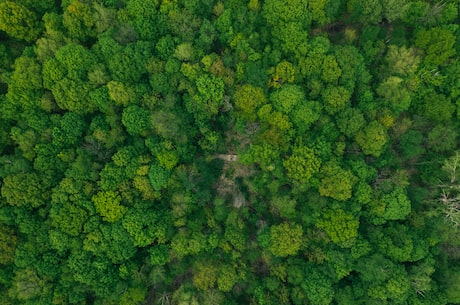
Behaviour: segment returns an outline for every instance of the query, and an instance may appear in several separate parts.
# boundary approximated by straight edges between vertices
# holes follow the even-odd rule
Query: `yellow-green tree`
[[[317,228],[323,229],[332,241],[342,247],[351,247],[354,243],[358,234],[359,220],[354,217],[353,215],[346,212],[339,208],[334,209],[329,209],[323,212],[320,220],[316,224]]]
[[[326,196],[338,200],[343,201],[351,198],[352,194],[352,186],[356,183],[358,179],[352,174],[350,170],[345,170],[335,163],[331,162],[323,166],[320,173],[323,177],[320,182],[319,188],[319,192],[322,196]]]
[[[270,228],[270,251],[276,256],[281,257],[285,257],[291,255],[296,255],[300,249],[302,245],[302,237],[303,231],[301,225],[292,223],[283,223],[279,225],[275,225]]]
[[[262,89],[258,87],[253,86],[249,84],[245,84],[240,87],[238,87],[234,95],[235,106],[241,116],[246,119],[252,121],[256,119],[257,109],[261,106],[266,103],[267,100]]]
[[[97,193],[97,194],[91,198],[96,208],[96,210],[102,217],[104,221],[110,222],[114,222],[122,218],[127,211],[127,207],[121,205],[121,198],[119,194],[113,191],[105,191]]]
[[[312,149],[304,146],[296,146],[293,150],[291,155],[283,160],[283,165],[286,169],[288,178],[303,185],[307,184],[310,179],[312,175],[318,172],[321,164],[321,160],[317,157]]]
[[[382,153],[384,147],[388,140],[388,136],[386,131],[383,125],[376,121],[372,121],[372,122],[359,132],[357,134],[355,138],[356,141],[360,146],[365,154],[370,155],[377,157]]]
[[[18,3],[10,1],[2,1],[0,4],[0,30],[5,31],[9,35],[14,38],[29,41],[35,40],[38,36],[41,30],[41,26],[38,21],[37,17],[34,13],[24,6]]]

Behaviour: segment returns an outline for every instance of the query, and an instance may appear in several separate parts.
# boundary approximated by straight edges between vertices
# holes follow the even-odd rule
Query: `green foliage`
[[[238,276],[235,269],[230,266],[226,265],[222,266],[217,279],[217,286],[220,291],[227,292],[231,291],[231,290],[237,281],[238,280]]]
[[[320,173],[323,177],[320,182],[319,188],[319,192],[322,196],[326,196],[338,200],[343,201],[351,198],[352,194],[352,188],[357,179],[349,170],[345,170],[341,168],[337,164],[333,163],[326,163],[321,169]]]
[[[321,108],[321,103],[314,101],[309,101],[297,104],[297,106],[292,110],[290,114],[291,120],[296,128],[300,134],[304,134],[308,130],[312,123],[316,122],[320,118]]]
[[[303,91],[300,86],[294,85],[288,85],[290,84],[282,86],[279,90],[274,91],[270,96],[270,100],[273,104],[276,110],[280,111],[286,114],[289,114],[295,106],[301,103],[305,102],[305,95]]]
[[[388,67],[391,72],[398,74],[402,76],[409,75],[413,73],[417,70],[420,59],[418,55],[417,57],[416,51],[412,48],[408,48],[404,46],[400,47],[394,45],[390,45],[388,49],[386,59],[388,63]]]
[[[121,120],[127,131],[130,135],[146,135],[147,130],[151,128],[151,124],[150,115],[148,111],[136,105],[131,105],[124,109],[122,114],[122,118]]]
[[[281,197],[274,197],[272,200],[271,204],[273,211],[273,213],[279,215],[280,217],[287,218],[293,218],[296,214],[296,201],[288,196],[283,196]]]
[[[349,92],[343,87],[327,87],[322,93],[322,98],[324,103],[324,107],[326,111],[330,114],[334,114],[344,109],[346,104],[349,100],[351,96]]]
[[[167,237],[167,228],[170,216],[148,208],[147,204],[133,209],[129,209],[122,219],[123,226],[133,239],[136,246],[144,247],[152,244],[155,242],[161,244],[165,242]],[[163,257],[167,254],[164,247],[161,247],[152,249],[152,253],[156,253]]]
[[[305,8],[307,5],[307,1],[303,0],[294,0],[287,3],[283,1],[279,0],[275,0],[271,1],[264,2],[263,10],[263,14],[269,24],[276,26],[283,22],[287,22],[298,21],[302,24],[308,26],[310,22],[310,14]]]
[[[318,172],[321,162],[315,155],[313,150],[307,147],[296,146],[293,150],[291,155],[287,158],[283,160],[283,165],[287,172],[287,176],[291,179],[303,185],[307,184],[312,175]]]
[[[196,84],[199,95],[194,98],[196,110],[209,115],[216,115],[218,112],[223,100],[224,88],[224,84],[222,79],[216,77],[211,75],[203,75],[196,80]]]
[[[36,208],[46,203],[46,200],[49,196],[49,190],[46,189],[38,175],[34,173],[30,173],[26,174],[19,174],[7,176],[3,181],[1,189],[1,194],[6,200],[6,202],[13,206],[20,206]]]
[[[237,89],[234,95],[236,109],[241,112],[241,116],[251,121],[255,120],[256,118],[257,109],[261,106],[266,103],[266,98],[262,89],[248,84],[242,86]]]
[[[88,213],[82,208],[71,203],[63,203],[54,205],[50,213],[50,217],[52,220],[52,224],[63,232],[72,236],[77,236],[81,233],[83,226],[87,219]]]
[[[0,4],[0,30],[5,31],[9,35],[14,38],[18,39],[22,39],[28,42],[32,41],[36,39],[40,33],[41,29],[41,25],[38,21],[37,15],[30,10],[26,7],[19,3],[11,1],[2,1]]]
[[[354,243],[358,234],[359,221],[352,215],[343,211],[342,209],[330,209],[323,213],[321,218],[316,224],[317,227],[325,231],[332,241],[340,246],[345,247],[351,247]]]
[[[122,226],[120,222],[109,225],[100,225],[98,230],[95,230],[88,233],[83,243],[83,250],[94,253],[94,255],[101,256],[110,260],[114,264],[119,264],[128,260],[137,252],[133,242],[128,233]]]
[[[156,38],[160,31],[161,27],[156,26],[156,19],[161,22],[157,22],[161,25],[164,21],[160,19],[158,15],[157,14],[159,1],[149,1],[133,0],[128,2],[126,9],[128,14],[125,18],[134,26],[134,28],[141,39],[148,40],[152,40]]]
[[[435,66],[439,65],[443,65],[448,59],[456,54],[456,50],[454,49],[455,39],[456,39],[453,33],[447,29],[444,29],[439,27],[435,27],[428,30],[424,29],[420,30],[416,35],[415,45],[425,51],[424,63],[429,66],[433,65]]]
[[[285,223],[281,223],[283,224],[272,226],[270,229],[270,251],[276,256],[280,257],[284,257],[297,254],[301,247],[303,230],[301,225],[295,224]]]
[[[458,137],[460,96],[458,1],[396,0],[215,0],[99,0],[0,0],[0,304],[181,304],[225,305],[248,304],[431,304],[459,304],[459,239],[460,210]]]
[[[342,111],[337,114],[337,125],[340,131],[348,137],[353,137],[365,124],[365,119],[362,113],[359,109],[353,108],[348,108]]]
[[[52,143],[58,147],[66,147],[71,146],[77,144],[80,139],[85,128],[85,123],[82,118],[82,117],[72,112],[68,112],[63,115],[59,122],[60,127],[54,127],[52,133]]]
[[[122,305],[138,305],[143,303],[146,297],[147,293],[146,289],[138,288],[129,288],[121,296],[119,304]]]
[[[157,164],[152,164],[148,173],[148,177],[151,184],[154,190],[158,191],[165,187],[167,185],[169,176],[170,174],[165,168]]]
[[[370,212],[373,222],[377,224],[385,223],[388,220],[403,220],[408,216],[411,211],[411,202],[408,197],[406,192],[402,187],[398,187],[393,190],[387,194],[385,194],[378,199],[378,201],[374,201],[370,206]]]
[[[448,125],[447,126],[441,125],[436,125],[428,134],[428,144],[431,149],[436,152],[447,152],[452,151],[455,146],[456,141],[458,134],[456,130],[452,126]]]
[[[384,101],[388,103],[391,108],[397,113],[400,113],[407,110],[409,108],[411,100],[410,94],[408,90],[404,88],[404,84],[402,79],[398,77],[392,76],[387,78],[384,82],[380,84],[376,91],[382,97]]]
[[[355,140],[360,146],[365,154],[372,155],[377,157],[381,154],[384,147],[388,140],[388,136],[386,131],[384,127],[380,123],[376,121],[372,121],[362,130],[356,134]]]
[[[125,213],[126,213],[127,209],[126,207],[121,205],[121,198],[116,192],[110,191],[103,192],[98,192],[97,195],[93,196],[92,200],[95,206],[96,210],[102,217],[105,221],[110,222],[114,222],[122,218]]]
[[[0,228],[0,241],[1,249],[0,254],[1,252],[0,259],[0,264],[5,265],[12,263],[14,259],[14,255],[17,244],[17,237],[13,229],[7,226],[2,225]]]
[[[329,278],[322,274],[318,271],[314,270],[307,270],[306,278],[305,282],[300,285],[304,291],[307,297],[311,304],[320,305],[326,305],[331,303],[334,295],[334,292],[332,288],[332,284]]]
[[[44,280],[40,278],[34,270],[30,269],[23,269],[16,272],[13,281],[13,285],[7,293],[12,297],[21,301],[27,301],[39,296],[43,293],[46,288],[46,284]]]
[[[184,231],[179,231],[173,238],[171,242],[171,248],[174,254],[179,258],[188,255],[195,255],[205,250],[207,246],[205,236],[201,233],[192,233]]]
[[[62,23],[67,29],[71,37],[83,40],[87,39],[89,37],[93,37],[96,35],[95,30],[96,17],[96,13],[90,4],[77,0],[73,0],[66,8],[64,12],[63,17]]]
[[[348,10],[352,15],[355,18],[361,22],[366,23],[372,24],[376,24],[380,22],[382,17],[383,9],[381,1],[375,0],[366,0],[362,1],[356,0],[352,0],[347,3]]]

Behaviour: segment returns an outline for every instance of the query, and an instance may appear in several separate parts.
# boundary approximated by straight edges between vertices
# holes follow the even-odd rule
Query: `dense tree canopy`
[[[125,305],[159,304],[164,305],[235,305],[420,304],[447,305],[460,303],[460,134],[459,0],[389,0],[0,0],[0,304]]]

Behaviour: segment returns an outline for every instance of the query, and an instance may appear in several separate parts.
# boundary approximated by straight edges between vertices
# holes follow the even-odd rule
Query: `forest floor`
[[[222,173],[216,184],[216,188],[219,195],[223,198],[231,197],[233,206],[236,208],[240,208],[246,204],[246,198],[239,188],[237,182],[237,178],[246,178],[253,174],[254,170],[249,166],[241,163],[236,152],[250,143],[248,137],[252,134],[246,135],[241,135],[233,128],[226,132],[226,146],[229,151],[225,154],[217,154],[212,157],[224,160],[224,165],[222,169]]]

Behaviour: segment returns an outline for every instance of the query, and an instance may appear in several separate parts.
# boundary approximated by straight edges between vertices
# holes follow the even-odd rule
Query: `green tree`
[[[19,174],[8,176],[3,180],[3,184],[1,188],[1,194],[11,206],[22,206],[35,208],[45,204],[49,197],[50,193],[43,181],[36,173],[28,173],[26,174]]]
[[[354,244],[358,234],[359,220],[354,217],[353,215],[346,212],[339,208],[334,209],[328,209],[322,213],[321,219],[317,221],[316,226],[321,229],[323,229],[333,242],[339,245],[339,246],[349,248]]]
[[[366,122],[363,113],[359,109],[355,108],[347,108],[343,111],[337,113],[336,118],[337,125],[340,131],[348,137],[353,137],[356,133],[362,129]]]
[[[397,188],[389,194],[384,195],[381,199],[385,206],[385,212],[383,213],[383,217],[388,220],[400,220],[405,219],[411,210],[411,203],[405,191],[401,188]]]
[[[428,134],[427,145],[428,143],[429,148],[436,152],[448,152],[454,149],[457,142],[458,133],[454,127],[450,125],[436,125]]]
[[[105,221],[110,222],[114,222],[122,218],[125,213],[126,213],[127,209],[125,206],[121,205],[121,197],[116,192],[112,191],[101,191],[91,198],[95,206],[96,210],[102,217]]]
[[[37,274],[35,270],[27,268],[29,269],[18,269],[15,273],[14,278],[12,282],[12,286],[8,292],[10,296],[21,301],[25,301],[30,300],[44,294],[46,288],[48,288],[46,283],[44,279],[40,278]]]
[[[380,123],[376,121],[372,121],[362,130],[356,134],[355,140],[362,149],[365,154],[372,155],[377,157],[381,154],[384,147],[388,140],[388,136],[386,131],[384,127]]]
[[[72,112],[66,112],[61,118],[59,122],[59,127],[54,127],[52,131],[52,143],[60,148],[68,147],[77,144],[79,140],[81,140],[83,132],[86,128],[85,123],[82,117]]]
[[[16,247],[18,242],[17,237],[14,230],[10,227],[3,225],[0,228],[0,264],[5,265],[12,263],[14,259],[14,255]]]
[[[82,233],[82,228],[88,217],[87,211],[76,204],[72,202],[60,202],[53,205],[50,211],[50,217],[52,221],[52,225],[60,230],[65,233],[75,237]]]
[[[425,149],[423,145],[423,136],[420,132],[412,130],[408,132],[401,136],[399,146],[400,144],[400,149],[405,157],[410,158],[418,157],[419,156],[425,152]]]
[[[88,72],[93,70],[96,60],[95,55],[81,45],[71,43],[62,47],[56,52],[55,57],[44,62],[43,67],[43,80],[44,88],[51,90],[58,106],[64,110],[68,110],[79,113],[86,113],[94,111],[96,105],[90,100],[89,94],[93,86],[87,80],[88,76]]]
[[[321,77],[325,82],[333,84],[337,84],[338,81],[342,73],[342,71],[334,56],[330,55],[325,55],[327,56],[324,56],[321,72],[322,73]]]
[[[272,199],[270,203],[272,212],[277,215],[284,218],[293,218],[296,214],[296,204],[297,204],[296,200],[292,198],[289,196],[277,196]]]
[[[11,1],[2,1],[0,4],[0,30],[4,31],[13,38],[25,40],[29,42],[35,40],[41,32],[42,27],[38,20],[37,15],[30,10],[22,4]]]
[[[193,283],[196,288],[200,290],[205,290],[213,288],[216,282],[217,278],[217,274],[218,268],[212,264],[208,262],[204,263],[197,262],[196,265],[195,269],[196,269],[195,273],[193,277]]]
[[[280,111],[285,114],[289,114],[296,105],[301,103],[305,101],[305,95],[301,87],[296,85],[286,84],[279,89],[273,92],[270,96],[270,100],[275,108],[276,110]]]
[[[164,16],[159,15],[158,12],[159,1],[149,1],[149,2],[138,0],[128,1],[126,8],[127,13],[124,17],[127,22],[132,25],[141,39],[151,41],[157,38],[164,28],[165,20]]]
[[[78,39],[85,41],[90,38],[96,36],[95,25],[97,19],[96,14],[92,7],[89,3],[82,2],[78,0],[73,0],[65,9],[62,20],[63,25],[66,27],[69,33],[70,37]]]
[[[347,102],[349,102],[351,95],[347,89],[343,87],[326,87],[322,94],[322,98],[324,103],[324,107],[326,111],[330,114],[334,114],[344,109]]]
[[[168,225],[170,221],[170,215],[163,212],[156,211],[150,208],[147,202],[143,202],[137,206],[129,209],[122,219],[123,226],[134,240],[136,246],[143,247],[153,244],[155,242],[159,244],[165,243],[167,239]]]
[[[350,170],[345,170],[335,163],[330,162],[326,164],[321,168],[320,172],[320,176],[324,177],[320,181],[319,189],[319,193],[323,196],[331,197],[331,198],[342,201],[350,199],[352,196],[352,191],[353,185],[359,180],[354,176]]]
[[[311,148],[299,146],[294,147],[290,156],[283,160],[283,165],[287,172],[287,176],[291,179],[303,185],[307,184],[310,179],[314,174],[318,172],[321,164],[321,162],[314,153],[314,152]]]
[[[104,259],[109,259],[114,264],[119,264],[128,260],[136,254],[136,248],[133,241],[127,231],[125,230],[120,222],[117,222],[112,224],[102,224],[96,229],[88,233],[83,241],[83,248],[85,251],[92,252],[95,256],[99,256]]]
[[[35,58],[21,56],[15,60],[14,67],[14,71],[11,77],[11,85],[21,90],[35,90],[43,88],[43,83],[41,69],[40,65]]]
[[[437,27],[429,29],[422,29],[416,33],[415,42],[415,46],[421,49],[425,52],[425,56],[423,60],[425,64],[429,66],[433,65],[436,66],[440,65],[444,65],[449,58],[456,55],[456,51],[454,47],[455,43],[455,36],[450,30]]]
[[[135,97],[135,93],[133,91],[130,87],[123,84],[124,83],[113,81],[111,81],[107,83],[108,93],[111,99],[116,102],[116,104],[120,105],[127,106],[129,102],[133,102]]]
[[[163,167],[158,164],[152,164],[150,167],[148,174],[148,178],[154,190],[158,191],[165,187],[167,185],[169,177],[170,177],[170,172]]]
[[[285,257],[291,255],[296,255],[300,249],[302,244],[302,235],[303,233],[302,226],[297,224],[291,223],[283,223],[279,225],[275,225],[270,228],[270,251],[276,256],[281,257]]]
[[[382,3],[383,12],[383,16],[390,22],[394,22],[401,18],[405,16],[407,10],[409,5],[406,0],[401,1],[393,0],[383,0]]]
[[[108,68],[111,74],[113,80],[126,84],[131,84],[140,83],[141,78],[147,73],[147,67],[146,63],[152,55],[152,46],[145,41],[138,41],[125,45],[127,46],[122,47],[115,42],[110,42],[113,46],[113,50],[104,50],[105,53],[103,58],[108,62]],[[126,69],[126,67],[130,67],[130,69]]]
[[[267,100],[264,93],[262,89],[258,87],[255,87],[249,84],[245,84],[240,87],[238,87],[234,95],[235,105],[236,109],[240,112],[241,116],[247,120],[254,121],[256,118],[257,109],[261,106],[266,103]]]
[[[443,94],[439,94],[434,92],[431,92],[423,97],[424,102],[419,108],[418,112],[425,117],[438,123],[449,122],[452,118],[453,114],[455,110],[455,106],[448,97]]]
[[[303,135],[310,127],[310,126],[320,118],[321,110],[322,107],[320,103],[316,101],[306,101],[308,102],[298,103],[296,107],[294,107],[290,114],[290,118],[295,127],[298,132],[298,134]]]
[[[276,25],[272,31],[272,35],[278,40],[279,46],[278,48],[282,50],[286,54],[293,54],[298,57],[304,57],[308,49],[308,46],[305,38],[309,35],[304,28],[302,22],[296,21],[298,22],[288,22],[282,25],[284,26]]]
[[[216,115],[223,101],[224,88],[224,84],[221,78],[218,78],[212,75],[203,75],[196,80],[196,85],[199,95],[194,98],[195,106],[197,111],[204,113],[209,113],[209,115]]]
[[[206,237],[201,233],[193,233],[183,230],[181,230],[174,236],[171,242],[171,249],[176,257],[181,258],[189,254],[194,255],[198,254],[200,252],[205,250],[207,246]]]
[[[234,267],[233,267],[229,265],[222,265],[219,271],[219,273],[217,279],[217,286],[220,291],[227,292],[231,291],[231,290],[238,280],[238,276],[237,272]]]
[[[143,303],[144,302],[147,295],[147,289],[145,288],[128,288],[122,295],[120,299],[120,305],[138,305]]]
[[[400,78],[395,76],[391,76],[379,85],[376,91],[389,105],[394,111],[398,114],[404,111],[408,110],[411,102],[411,98],[410,93],[404,86],[403,80]]]
[[[90,252],[80,250],[71,254],[66,262],[66,266],[70,272],[66,275],[73,279],[72,283],[80,283],[86,285],[94,292],[97,298],[105,298],[112,295],[119,278],[115,266],[109,261],[107,259],[93,256]]]
[[[375,224],[382,224],[389,220],[402,220],[406,218],[411,211],[411,202],[408,197],[406,192],[402,187],[397,187],[389,193],[383,195],[378,199],[371,202],[369,206],[369,216],[371,217],[371,221]]]
[[[275,0],[264,3],[263,10],[263,14],[268,23],[274,26],[277,26],[284,22],[288,22],[297,21],[304,25],[308,26],[310,22],[310,16],[309,12],[305,9],[307,6],[307,1],[303,0],[295,0],[288,3],[280,0]]]
[[[307,297],[311,304],[320,305],[327,305],[331,303],[333,299],[334,295],[334,291],[330,279],[320,272],[312,268],[308,268],[311,270],[305,270],[306,274],[306,280],[299,285],[305,293]]]
[[[361,22],[371,24],[376,24],[380,22],[382,18],[383,10],[381,1],[377,0],[366,0],[362,1],[356,0],[348,1],[347,6],[349,13],[356,19]]]
[[[388,65],[388,69],[392,72],[402,76],[406,76],[416,72],[417,69],[420,62],[420,57],[416,53],[415,49],[411,48],[408,48],[404,46],[400,47],[394,45],[390,45],[387,52],[386,56],[386,60]]]
[[[123,111],[121,120],[127,131],[130,135],[146,135],[148,131],[151,127],[151,120],[149,111],[140,107],[136,105],[131,105],[126,108]]]
[[[150,261],[152,265],[159,265],[161,266],[166,264],[170,262],[171,261],[170,250],[168,246],[164,245],[158,245],[160,246],[156,246],[149,249],[150,257]]]

